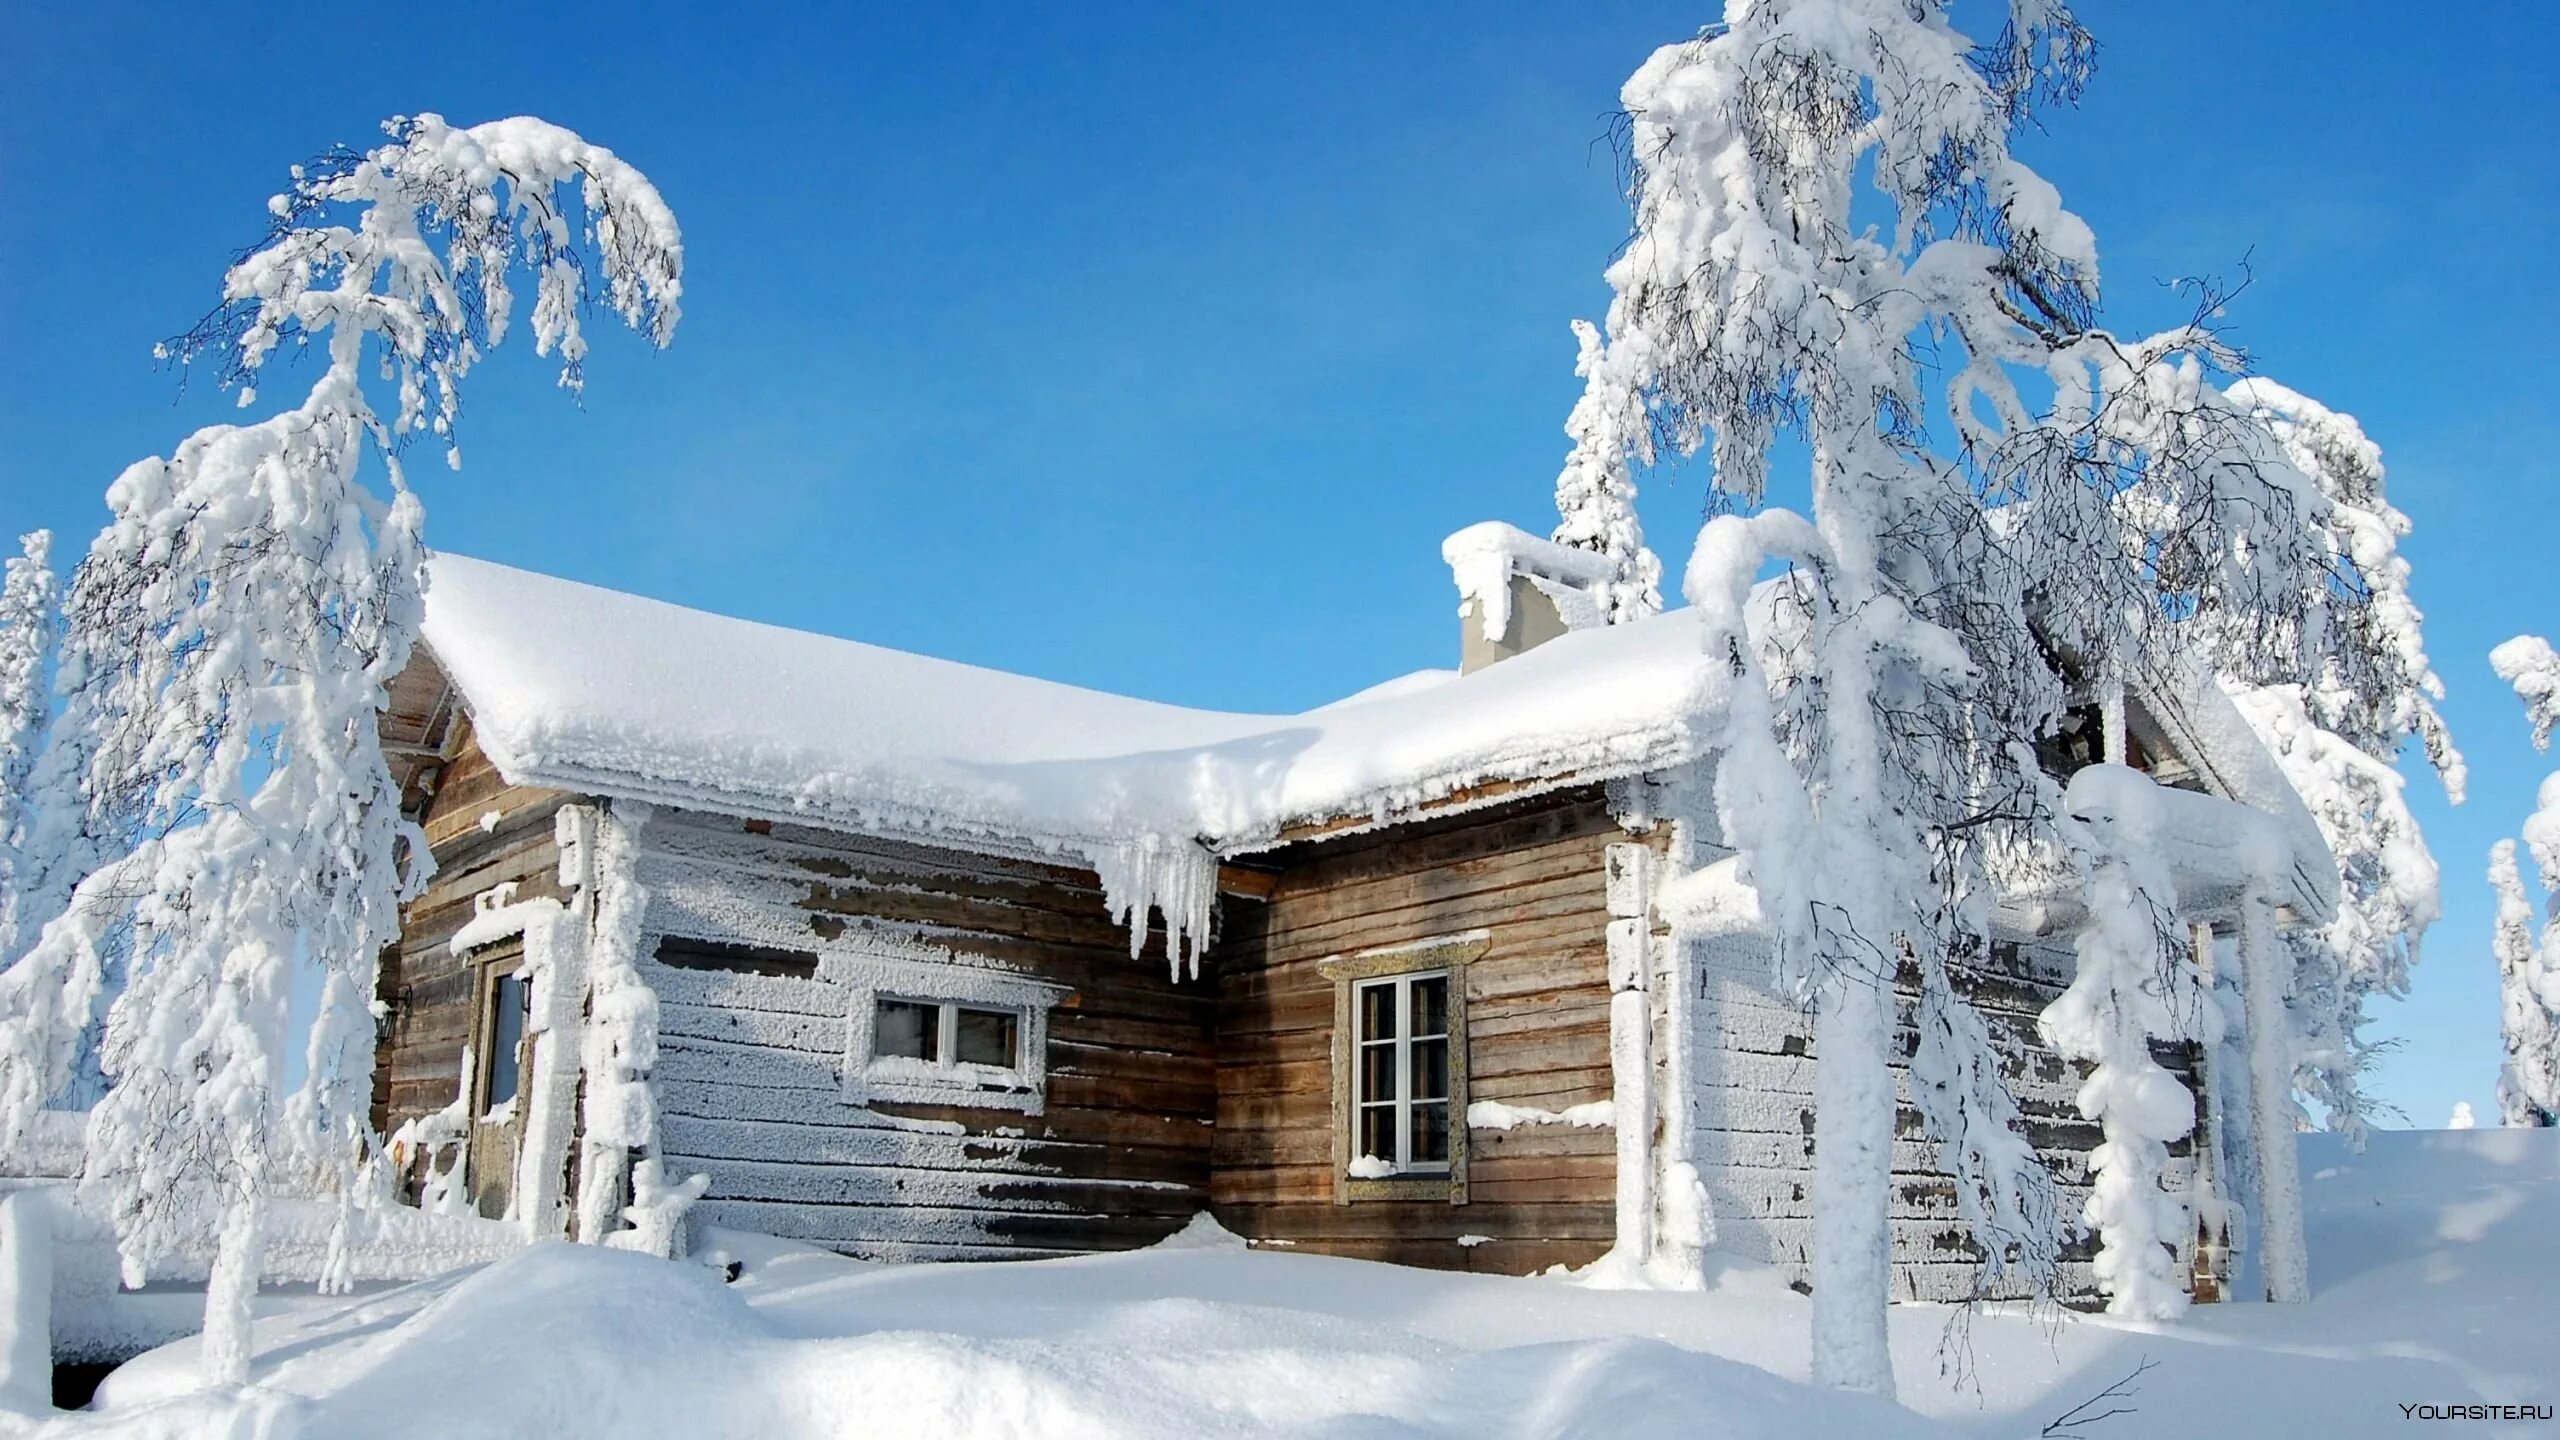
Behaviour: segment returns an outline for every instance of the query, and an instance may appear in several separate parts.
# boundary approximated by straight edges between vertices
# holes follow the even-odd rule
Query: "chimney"
[[[1605,556],[1542,539],[1502,522],[1483,522],[1458,531],[1443,542],[1442,551],[1461,596],[1461,674],[1472,673],[1573,630],[1597,627],[1605,622],[1605,609],[1595,591],[1612,577],[1615,569]]]

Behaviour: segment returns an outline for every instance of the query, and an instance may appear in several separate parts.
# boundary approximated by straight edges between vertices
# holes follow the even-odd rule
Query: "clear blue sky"
[[[1544,529],[1573,381],[1567,319],[1603,308],[1600,270],[1624,226],[1601,137],[1620,82],[1648,51],[1714,17],[1707,3],[1241,7],[860,5],[800,12],[602,6],[577,12],[465,1],[350,21],[350,6],[15,4],[0,17],[0,527],[54,526],[76,554],[115,471],[234,411],[150,364],[150,344],[199,315],[290,163],[334,141],[368,143],[383,115],[434,109],[460,122],[534,112],[615,149],[653,176],[686,225],[687,315],[671,352],[600,333],[582,410],[516,345],[471,377],[462,473],[420,467],[436,545],[730,612],[1172,701],[1292,710],[1455,655],[1457,633],[1438,538],[1484,517]],[[2156,282],[2252,259],[2259,279],[2235,315],[2266,372],[2360,417],[2386,449],[2454,726],[2473,763],[2473,801],[2458,813],[2417,783],[2448,902],[2408,1003],[2379,1005],[2377,1032],[2406,1038],[2378,1087],[2419,1125],[2440,1124],[2457,1098],[2490,1115],[2498,1023],[2482,857],[2522,816],[2544,770],[2483,656],[2519,628],[2560,633],[2549,340],[2560,315],[2545,256],[2559,227],[2549,9],[2509,6],[2493,24],[2429,25],[2402,4],[2088,3],[2103,59],[2087,103],[2027,148],[2096,230],[2120,329],[2171,318]],[[1645,522],[1675,572],[1694,532],[1700,487],[1689,475],[1647,490]]]

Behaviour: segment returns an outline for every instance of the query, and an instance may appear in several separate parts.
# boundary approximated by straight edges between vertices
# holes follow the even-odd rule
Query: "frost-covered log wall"
[[[660,811],[643,832],[638,880],[648,893],[639,968],[660,999],[655,1080],[666,1174],[709,1173],[712,1185],[690,1214],[695,1222],[760,1230],[875,1259],[972,1258],[1114,1250],[1159,1240],[1206,1206],[1212,1093],[1206,985],[1169,980],[1158,933],[1134,961],[1090,871],[721,817]],[[1038,979],[1064,991],[1046,1019],[1046,1084],[1039,1111],[847,1100],[843,1086],[850,974],[876,963],[961,966],[971,975]],[[810,976],[670,967],[651,958],[668,935],[813,953],[820,963]]]
[[[1692,1152],[1713,1204],[1719,1249],[1768,1259],[1806,1280],[1812,1236],[1813,1074],[1811,1024],[1773,990],[1767,940],[1745,933],[1690,942],[1696,1033],[1687,1052],[1694,1091]],[[2061,945],[1998,946],[1991,965],[1955,968],[1956,987],[1982,1011],[1996,1043],[2017,1060],[2008,1072],[2038,1151],[2058,1177],[2063,1218],[2075,1225],[2089,1192],[2089,1152],[2100,1142],[2099,1126],[2080,1117],[2074,1102],[2083,1072],[2045,1047],[2035,1033],[2034,1018],[2070,981],[2072,957]],[[1906,1059],[1912,1042],[1913,983],[1905,985],[1897,1007],[1900,1020],[1893,1070],[1901,1103],[1898,1107],[1890,1213],[1894,1244],[1894,1294],[1899,1299],[1962,1300],[1977,1284],[1976,1251],[1957,1216],[1952,1187],[1909,1099]],[[2070,1300],[2095,1303],[2092,1242],[2084,1236],[2064,1248],[2063,1280]],[[2166,1183],[2181,1190],[2192,1182],[2192,1141],[2174,1143]],[[2159,1061],[2193,1087],[2193,1058],[2187,1047],[2154,1047]]]
[[[1315,1251],[1438,1267],[1524,1273],[1559,1262],[1582,1265],[1614,1242],[1615,1134],[1609,1128],[1540,1123],[1469,1130],[1466,1200],[1382,1199],[1336,1204],[1331,1076],[1335,991],[1318,967],[1337,956],[1483,929],[1486,948],[1466,965],[1467,1098],[1556,1113],[1612,1098],[1605,847],[1626,839],[1595,786],[1453,818],[1284,848],[1252,860],[1271,872],[1268,900],[1224,898],[1222,939],[1212,961],[1219,983],[1215,1214],[1238,1234]]]

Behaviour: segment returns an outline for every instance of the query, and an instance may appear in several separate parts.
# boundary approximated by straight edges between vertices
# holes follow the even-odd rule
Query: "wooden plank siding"
[[[1375,1199],[1336,1204],[1332,1072],[1335,987],[1319,966],[1367,950],[1482,929],[1486,946],[1465,968],[1468,1098],[1554,1110],[1611,1097],[1603,847],[1627,838],[1611,818],[1600,787],[1583,787],[1456,817],[1292,846],[1255,859],[1275,875],[1267,901],[1226,896],[1217,951],[1216,1102],[1212,1207],[1221,1224],[1258,1243],[1403,1263],[1517,1273],[1592,1260],[1614,1241],[1615,1138],[1610,1129],[1551,1126],[1470,1130],[1465,1200]],[[1461,1247],[1459,1236],[1491,1238]]]
[[[690,1214],[696,1223],[757,1229],[869,1258],[914,1259],[1050,1255],[1128,1248],[1165,1237],[1206,1206],[1213,1099],[1207,984],[1168,977],[1159,931],[1135,960],[1090,871],[796,827],[661,810],[640,829],[639,881],[646,894],[640,971],[659,996],[659,1060],[653,1071],[667,1171],[709,1174],[712,1185]],[[850,993],[843,966],[881,957],[913,963],[935,953],[962,971],[1038,979],[1065,992],[1047,1019],[1045,1103],[1041,1111],[888,1102],[848,1105],[841,1093]],[[812,975],[673,968],[653,959],[658,939],[673,935],[818,954]]]
[[[1742,934],[1693,942],[1685,983],[1695,985],[1695,1025],[1687,1057],[1693,1093],[1691,1157],[1707,1187],[1721,1250],[1776,1263],[1807,1284],[1812,1234],[1814,1060],[1810,1019],[1775,994],[1766,939]],[[2087,1070],[2054,1054],[2035,1033],[2034,1016],[2068,984],[2073,961],[2059,946],[2029,944],[1979,967],[1956,967],[1956,988],[1974,1004],[2009,1061],[2004,1070],[2019,1100],[2028,1135],[2057,1181],[2060,1220],[2074,1230],[2089,1193],[2088,1155],[2100,1141],[2099,1127],[2078,1115],[2075,1094]],[[1977,1251],[1956,1214],[1954,1190],[1909,1098],[1907,1060],[1916,1039],[1911,1023],[1916,977],[1905,975],[1892,1065],[1899,1103],[1889,1208],[1894,1237],[1895,1294],[1907,1300],[1962,1300],[1977,1285]],[[2094,1301],[2093,1242],[2086,1235],[2065,1247],[2063,1277],[2067,1299]],[[2195,1063],[2188,1047],[2155,1046],[2156,1057],[2193,1089]],[[2171,1145],[2168,1188],[2182,1191],[2191,1180],[2191,1141]]]
[[[378,1134],[443,1108],[454,1099],[462,1051],[471,1041],[477,961],[451,954],[448,941],[473,914],[473,898],[499,884],[514,882],[518,899],[561,898],[553,817],[572,797],[557,791],[509,785],[477,745],[466,722],[456,722],[444,744],[432,791],[415,814],[427,833],[438,868],[423,893],[404,908],[401,941],[384,957],[376,994],[389,1008],[389,1024],[376,1064],[374,1121]]]

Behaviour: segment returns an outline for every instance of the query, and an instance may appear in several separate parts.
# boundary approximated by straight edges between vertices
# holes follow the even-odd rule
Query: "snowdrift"
[[[1247,1249],[1205,1225],[1148,1252],[1044,1262],[879,1267],[748,1235],[711,1237],[744,1271],[730,1286],[711,1268],[559,1244],[319,1314],[262,1322],[255,1385],[237,1396],[196,1395],[192,1341],[155,1352],[112,1376],[94,1413],[57,1417],[46,1436],[545,1436],[623,1440],[660,1436],[1313,1437],[1875,1436],[2024,1436],[2149,1361],[2117,1416],[2090,1436],[2398,1434],[2405,1405],[2551,1405],[2552,1295],[2560,1292],[2560,1131],[2382,1132],[2361,1157],[2323,1136],[2303,1139],[2315,1292],[2310,1304],[2202,1306],[2173,1326],[1989,1310],[1952,1329],[1961,1311],[1897,1306],[1892,1337],[1906,1410],[1805,1387],[1805,1302],[1761,1271],[1729,1269],[1706,1294],[1606,1292],[1556,1278],[1506,1279]],[[2463,1422],[2466,1435],[2548,1435],[2544,1421]]]

